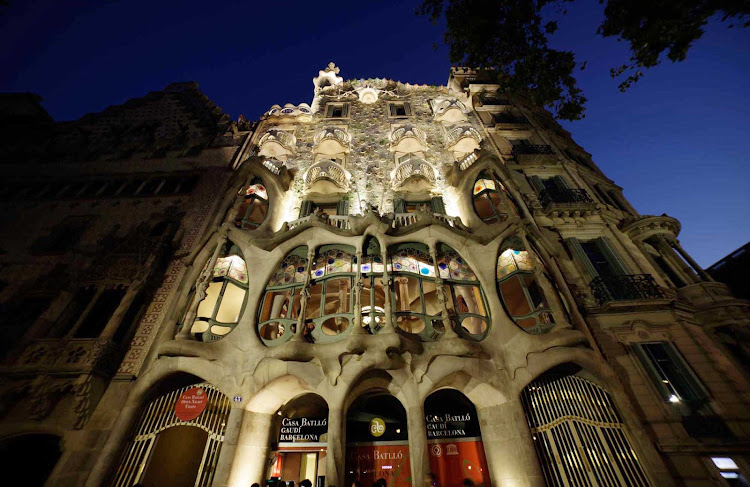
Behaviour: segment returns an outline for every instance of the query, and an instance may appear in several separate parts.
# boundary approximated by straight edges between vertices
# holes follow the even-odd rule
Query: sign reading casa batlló
[[[196,418],[205,410],[207,403],[207,395],[204,389],[197,387],[193,387],[184,392],[178,399],[175,405],[175,416],[182,421],[191,421]]]
[[[303,417],[301,418],[283,418],[279,436],[279,442],[320,442],[323,435],[327,433],[327,418],[311,418]]]

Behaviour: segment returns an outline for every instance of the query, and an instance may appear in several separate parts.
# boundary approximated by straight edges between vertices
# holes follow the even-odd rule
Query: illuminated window
[[[478,280],[475,274],[468,264],[455,250],[444,244],[439,244],[437,268],[446,288],[447,307],[449,311],[456,316],[456,320],[459,325],[457,332],[470,338],[480,339],[487,335],[488,326],[487,311],[483,294]]]
[[[232,245],[226,256],[218,258],[214,267],[211,280],[206,290],[206,296],[198,305],[196,318],[190,332],[202,341],[216,341],[231,332],[238,323],[245,305],[248,285],[248,276],[245,262],[238,247]]]
[[[497,283],[504,306],[509,315],[519,327],[532,334],[540,334],[548,332],[555,324],[553,316],[544,293],[537,281],[537,276],[534,270],[534,261],[531,254],[518,238],[512,238],[505,241],[501,247],[497,263],[496,272]]]
[[[290,339],[293,334],[292,327],[296,325],[301,306],[300,294],[305,283],[308,270],[307,253],[307,247],[302,246],[294,249],[283,260],[275,273],[266,286],[266,290],[260,306],[258,324],[259,335],[264,343],[269,346],[277,345]]]
[[[363,284],[360,300],[362,320],[362,327],[370,334],[378,333],[385,323],[385,292],[383,282],[384,267],[381,250],[376,238],[370,237],[367,241],[363,253],[363,261],[361,265],[361,269]]]
[[[497,223],[504,220],[508,214],[507,210],[508,206],[515,210],[505,187],[496,179],[485,173],[481,173],[475,183],[472,194],[475,210],[481,219],[487,223]],[[503,195],[511,202],[510,206],[505,203]]]
[[[351,292],[353,280],[356,270],[355,248],[349,246],[333,245],[327,245],[319,248],[312,266],[311,274],[310,295],[305,312],[305,329],[303,333],[307,340],[313,342],[320,342],[333,341],[332,337],[348,331],[353,318],[353,296]]]
[[[244,190],[244,200],[238,209],[234,222],[236,227],[251,230],[260,226],[265,219],[268,209],[268,198],[267,191],[260,178],[255,178],[249,187]]]
[[[405,332],[418,335],[424,340],[435,340],[444,331],[441,315],[442,308],[438,300],[435,276],[435,267],[426,245],[415,243],[397,244],[389,248],[389,261],[388,268],[393,280],[393,287],[392,291],[395,304],[395,310],[396,326]]]
[[[735,486],[740,487],[749,485],[745,477],[741,472],[739,467],[733,459],[728,457],[711,457],[711,461],[719,472],[719,473],[726,481],[729,486]]]

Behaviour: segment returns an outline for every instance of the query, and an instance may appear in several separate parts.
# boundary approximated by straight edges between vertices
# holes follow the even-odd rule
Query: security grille
[[[155,399],[146,406],[137,425],[136,433],[126,449],[113,482],[113,487],[129,487],[141,481],[152,449],[159,433],[173,426],[193,426],[208,432],[208,437],[194,487],[209,487],[212,482],[221,446],[224,440],[226,428],[226,422],[231,408],[229,399],[213,385],[202,383],[183,387]],[[175,405],[181,394],[194,387],[199,387],[206,392],[207,402],[205,410],[196,418],[190,421],[182,421],[175,416]]]
[[[547,485],[571,487],[610,486],[650,486],[649,482],[635,453],[630,445],[624,426],[608,393],[593,383],[576,376],[565,376],[538,380],[531,383],[522,394],[523,404]]]

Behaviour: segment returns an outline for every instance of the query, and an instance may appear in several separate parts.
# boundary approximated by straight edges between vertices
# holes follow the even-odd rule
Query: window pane
[[[535,278],[531,275],[524,275],[523,278],[530,296],[533,306],[535,310],[548,308],[548,306],[541,290],[538,286]]]
[[[292,295],[293,289],[278,291],[270,291],[266,293],[266,297],[263,303],[263,307],[260,318],[261,322],[274,318],[288,318],[295,319],[298,315],[300,305],[299,298],[299,294]]]
[[[414,311],[421,314],[423,311],[422,303],[420,293],[419,283],[416,278],[400,276],[394,279],[394,285],[396,296],[396,311]]]
[[[401,329],[409,333],[418,333],[424,330],[425,326],[424,321],[419,317],[411,315],[401,315],[397,317],[397,326]]]
[[[309,319],[316,318],[320,316],[320,309],[322,294],[322,283],[318,283],[310,286],[310,298],[308,299],[305,316],[305,319]]]
[[[206,298],[199,304],[197,312],[197,317],[207,319],[212,317],[219,294],[223,285],[223,282],[211,282],[206,290]]]
[[[479,287],[477,286],[463,286],[453,285],[454,291],[456,298],[457,313],[468,313],[477,314],[482,316],[486,316],[484,305]]]
[[[224,323],[237,323],[243,306],[246,290],[228,281],[222,298],[219,309],[216,316],[216,321]]]
[[[267,212],[268,206],[266,202],[255,199],[254,198],[245,210],[244,216],[247,224],[249,223],[250,225],[257,226],[261,224],[264,220]]]
[[[461,321],[461,326],[465,332],[475,335],[479,335],[483,333],[487,328],[487,324],[485,320],[481,318],[470,316]]]
[[[339,334],[343,332],[348,328],[349,324],[349,319],[345,317],[333,317],[323,322],[322,328],[321,328],[324,334],[333,336]]]
[[[492,218],[494,219],[495,215],[493,210],[493,206],[492,202],[487,195],[487,193],[480,195],[474,199],[474,203],[475,209],[477,213],[482,220],[486,220]]]
[[[426,310],[426,314],[433,315],[438,315],[442,310],[441,306],[437,298],[436,283],[432,281],[424,280],[422,282],[422,286],[424,297],[424,301]]]
[[[520,276],[514,276],[500,283],[500,288],[502,297],[511,316],[520,316],[528,314],[532,311],[523,289],[522,280],[521,282]]]
[[[261,337],[266,340],[272,340],[276,339],[280,337],[284,334],[285,330],[285,325],[282,323],[273,322],[265,324],[261,327],[260,332]]]
[[[345,313],[350,312],[350,293],[351,287],[349,278],[344,278],[342,279],[329,279],[326,283],[326,293],[325,310],[324,314]]]

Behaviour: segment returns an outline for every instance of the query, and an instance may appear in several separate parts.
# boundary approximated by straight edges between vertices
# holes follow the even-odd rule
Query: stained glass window
[[[515,211],[512,200],[503,185],[495,178],[486,173],[481,173],[475,183],[472,194],[474,203],[475,210],[481,219],[487,223],[496,223],[502,221],[507,217],[508,207]],[[505,200],[501,195],[505,195]],[[510,202],[506,205],[506,200]]]
[[[248,280],[246,265],[244,260],[238,255],[231,255],[229,256],[217,259],[213,275],[215,277],[228,277],[242,283],[247,284]]]
[[[423,250],[416,247],[406,247],[390,255],[390,264],[389,269],[393,272],[403,272],[417,274],[426,277],[435,277],[435,270],[432,258],[426,248]]]
[[[363,261],[361,267],[363,286],[360,295],[362,326],[369,334],[377,334],[385,324],[385,289],[383,283],[383,273],[385,269],[380,246],[376,238],[368,236],[363,249]]]
[[[438,255],[438,270],[441,278],[445,279],[462,280],[476,281],[477,277],[466,261],[454,250],[447,246],[441,245],[441,250]]]
[[[306,330],[305,336],[308,341],[323,343],[338,340],[337,336],[350,330],[349,325],[353,320],[353,294],[351,293],[356,263],[355,250],[352,246],[336,245],[327,245],[321,247],[317,250],[311,273],[312,280],[309,290],[310,296],[308,300],[305,314]]]
[[[534,261],[530,252],[526,250],[521,240],[514,237],[503,242],[497,262],[496,272],[498,288],[506,311],[519,327],[532,334],[542,334],[550,330],[555,324],[554,318],[548,303],[548,299],[543,289],[538,282],[538,274],[534,273]]]
[[[258,332],[263,342],[268,346],[274,346],[290,340],[301,311],[301,292],[306,280],[308,270],[307,247],[302,246],[294,249],[285,257],[267,284],[265,293],[259,309]]]
[[[267,190],[259,178],[255,178],[250,186],[240,193],[243,199],[234,218],[235,227],[251,230],[256,228],[262,224],[268,211],[268,197]]]
[[[357,259],[351,253],[339,248],[322,248],[316,256],[312,271],[312,277],[315,279],[337,273],[348,273],[352,272],[352,262]]]
[[[439,244],[437,250],[438,263],[437,265],[440,276],[444,281],[447,301],[446,306],[452,316],[452,320],[456,326],[457,333],[465,338],[480,339],[484,337],[488,328],[487,312],[482,291],[476,275],[467,262],[454,249],[444,244]]]

